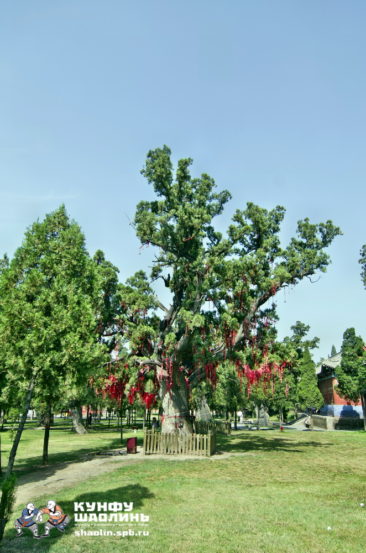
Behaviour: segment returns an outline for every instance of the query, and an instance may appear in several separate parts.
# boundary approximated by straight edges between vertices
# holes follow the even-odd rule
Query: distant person
[[[153,417],[152,422],[152,429],[154,430],[158,430],[159,428],[159,421],[155,418],[157,417]]]

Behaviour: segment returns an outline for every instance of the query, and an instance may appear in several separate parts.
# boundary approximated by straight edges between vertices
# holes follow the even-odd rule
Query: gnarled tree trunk
[[[177,432],[181,434],[192,434],[192,424],[190,418],[188,403],[188,397],[186,384],[183,375],[178,371],[174,371],[172,386],[168,386],[165,380],[162,381],[160,392],[161,393],[163,413],[162,418],[162,433],[170,433]]]

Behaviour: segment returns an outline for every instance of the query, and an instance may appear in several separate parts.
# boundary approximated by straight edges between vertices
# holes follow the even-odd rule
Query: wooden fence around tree
[[[207,434],[210,432],[214,433],[215,432],[227,434],[231,434],[231,423],[227,421],[212,421],[208,422],[200,421],[194,421],[193,426],[194,432],[201,434]]]
[[[146,430],[144,433],[144,454],[179,455],[187,455],[210,456],[216,451],[216,435],[213,431],[207,434],[189,434],[185,435],[177,433],[161,433],[154,430]]]

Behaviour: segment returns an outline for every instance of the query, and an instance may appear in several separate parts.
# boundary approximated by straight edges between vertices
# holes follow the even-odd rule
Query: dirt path
[[[138,463],[149,460],[163,459],[170,462],[175,461],[177,462],[189,459],[194,460],[209,460],[214,461],[233,456],[253,455],[253,453],[222,453],[211,457],[199,456],[172,456],[152,455],[144,456],[141,451],[134,455],[98,456],[93,457],[87,456],[84,461],[68,463],[62,463],[38,470],[33,472],[19,477],[17,485],[16,500],[17,505],[24,505],[36,498],[42,495],[47,495],[51,499],[56,496],[61,489],[72,487],[88,479],[101,474],[115,470],[119,467]]]
[[[123,465],[134,464],[144,460],[144,456],[139,453],[133,456],[122,455],[103,457],[97,457],[87,460],[78,462],[57,464],[25,475],[18,478],[16,497],[16,504],[25,504],[32,501],[33,498],[46,494],[51,498],[63,488],[72,487],[83,481],[106,472],[112,471]]]

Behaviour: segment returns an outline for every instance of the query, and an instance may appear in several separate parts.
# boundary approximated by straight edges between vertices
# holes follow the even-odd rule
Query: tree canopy
[[[248,202],[244,209],[237,209],[225,234],[215,229],[214,219],[222,213],[231,196],[227,190],[217,191],[215,181],[205,173],[198,177],[191,177],[191,158],[180,159],[174,171],[170,149],[166,146],[149,151],[142,172],[155,193],[155,199],[137,204],[134,226],[141,243],[154,248],[156,252],[150,274],[140,270],[123,284],[118,284],[117,270],[99,250],[92,260],[86,252],[84,238],[78,226],[69,220],[64,206],[28,230],[23,244],[10,262],[5,257],[0,266],[0,339],[5,370],[0,375],[5,382],[3,397],[12,390],[23,390],[32,380],[47,400],[54,401],[59,389],[65,397],[80,399],[80,391],[92,372],[96,388],[104,378],[104,389],[122,405],[122,395],[126,394],[131,404],[138,396],[151,408],[159,393],[164,413],[163,430],[190,431],[188,396],[194,388],[208,393],[204,382],[215,385],[220,371],[230,377],[224,393],[235,400],[232,391],[244,382],[247,395],[256,391],[259,401],[263,394],[258,383],[275,395],[275,384],[287,393],[291,386],[291,375],[284,376],[284,371],[300,354],[299,348],[312,348],[317,343],[301,341],[309,328],[301,323],[296,324],[291,347],[276,343],[275,323],[277,319],[275,298],[280,290],[326,269],[331,259],[325,250],[342,231],[331,222],[311,223],[308,218],[298,222],[295,236],[284,247],[280,240],[281,225],[285,215],[285,207],[277,206],[269,210]],[[101,365],[105,350],[118,350],[118,362],[109,364],[109,373],[102,374],[95,368]],[[171,302],[167,306],[155,293],[154,284],[159,278],[164,284]],[[232,377],[234,369],[239,379]]]
[[[206,174],[193,178],[190,173],[191,159],[180,159],[174,172],[170,148],[166,146],[149,151],[142,173],[156,194],[156,200],[139,202],[133,225],[142,244],[157,248],[150,276],[140,272],[130,279],[121,290],[123,307],[120,319],[120,329],[124,346],[124,357],[130,366],[139,368],[138,385],[134,387],[136,393],[144,393],[144,380],[152,371],[156,390],[160,389],[165,416],[163,429],[187,429],[187,390],[204,379],[215,381],[218,364],[227,358],[248,377],[250,371],[258,371],[264,364],[271,373],[280,367],[279,355],[271,351],[271,326],[276,317],[275,306],[267,303],[284,287],[297,284],[304,278],[326,270],[330,260],[325,250],[342,231],[330,221],[315,224],[306,219],[298,222],[296,233],[287,246],[281,246],[279,234],[286,210],[280,205],[268,210],[249,202],[245,209],[237,209],[225,235],[214,229],[213,219],[220,214],[231,197],[227,189],[217,193],[214,180]],[[151,285],[157,279],[162,279],[171,296],[170,306],[165,306],[157,297]]]

